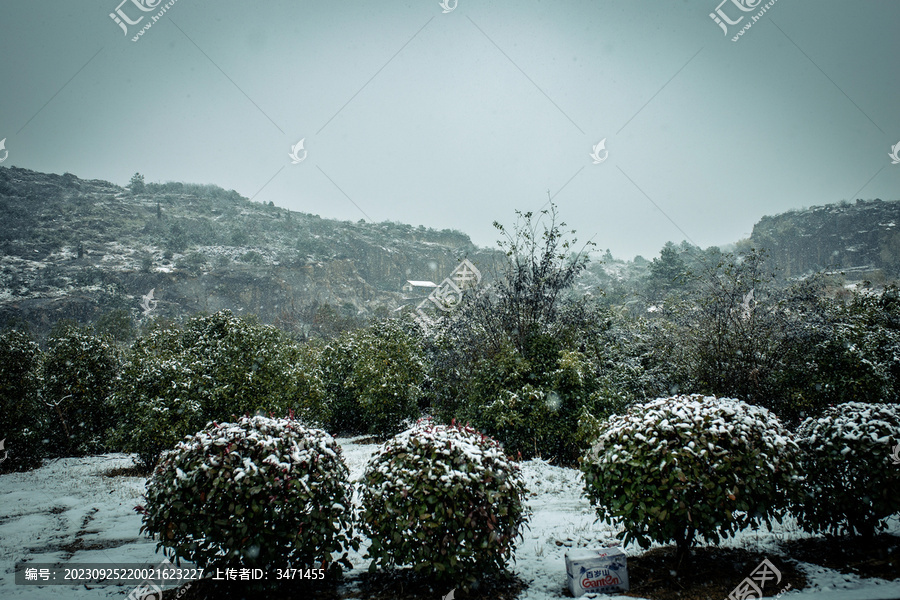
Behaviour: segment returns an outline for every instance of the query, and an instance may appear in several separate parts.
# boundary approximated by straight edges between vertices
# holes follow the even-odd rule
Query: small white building
[[[437,284],[430,281],[408,280],[402,287],[402,291],[408,293],[416,292],[418,293],[429,294],[433,289],[438,287]]]

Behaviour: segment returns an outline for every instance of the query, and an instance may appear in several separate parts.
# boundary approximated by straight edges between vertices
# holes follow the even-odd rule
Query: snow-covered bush
[[[409,565],[417,572],[437,580],[446,580],[458,584],[470,583],[485,575],[504,572],[527,518],[525,498],[527,492],[518,465],[507,459],[500,444],[469,427],[436,425],[429,420],[421,420],[412,428],[387,441],[368,463],[362,481],[361,527],[372,542],[367,555],[374,559],[369,568]]]
[[[259,323],[253,318],[236,316],[227,311],[221,311],[211,315],[195,317],[184,327],[181,338],[184,356],[199,366],[202,379],[197,381],[201,388],[210,387],[204,407],[209,418],[224,419],[233,414],[252,413],[260,410],[286,414],[290,409],[308,421],[319,421],[323,418],[320,383],[317,375],[307,362],[303,349],[294,344],[277,328]]]
[[[145,507],[137,507],[144,514],[141,532],[148,532],[165,552],[208,568],[226,566],[277,568],[324,568],[337,575],[342,565],[349,568],[348,549],[358,547],[352,532],[351,493],[347,469],[335,440],[322,430],[307,428],[292,420],[256,416],[241,418],[237,423],[213,423],[165,454],[148,482]]]
[[[891,456],[894,448],[900,444],[900,404],[870,404],[850,402],[830,408],[820,417],[805,419],[798,432],[797,440],[801,450],[800,471],[806,478],[798,487],[795,511],[799,524],[806,530],[837,534],[843,533],[873,535],[877,529],[884,527],[884,519],[900,510],[900,465],[892,464]]]
[[[424,358],[419,343],[408,330],[408,324],[395,319],[378,322],[367,328],[348,332],[324,348],[320,358],[321,371],[328,400],[330,417],[329,431],[363,432],[385,437],[399,432],[407,421],[413,420],[420,415],[418,403],[425,374]]]
[[[620,408],[620,403],[609,397],[599,385],[596,365],[582,352],[561,350],[551,362],[556,367],[542,374],[537,386],[527,382],[518,389],[501,389],[489,400],[470,402],[470,418],[479,428],[500,441],[508,452],[528,457],[538,456],[568,464],[574,463],[586,447],[576,433],[579,423],[578,414],[605,416]],[[484,374],[489,377],[496,377],[499,369],[491,365]],[[505,364],[516,364],[511,360]]]
[[[162,452],[172,448],[187,435],[200,429],[207,420],[198,397],[197,374],[186,364],[176,358],[159,359],[146,357],[136,362],[133,358],[126,363],[112,402],[126,408],[121,412],[122,423],[111,432],[109,439],[115,449],[137,453],[136,462],[148,471],[154,466]]]
[[[321,385],[314,362],[302,348],[290,342],[277,329],[223,312],[193,318],[183,328],[153,329],[135,342],[128,353],[117,387],[111,401],[119,421],[113,438],[118,449],[138,453],[140,463],[150,469],[163,450],[171,448],[185,436],[195,432],[207,422],[260,412],[284,417],[291,412],[308,423],[318,424],[327,420]]]
[[[676,542],[679,557],[688,554],[697,534],[714,543],[750,525],[769,524],[772,518],[780,519],[779,511],[787,506],[792,482],[795,476],[797,447],[790,434],[770,411],[734,399],[683,395],[659,399],[632,407],[626,414],[612,417],[602,429],[599,439],[583,460],[586,493],[601,517],[618,519],[624,527],[623,538],[647,548],[652,541],[663,543]]]
[[[46,415],[37,398],[37,386],[36,369],[40,359],[40,347],[25,331],[8,330],[0,333],[0,440],[5,440],[4,449],[0,450],[0,471],[23,470],[40,466],[44,450],[43,443],[46,424]]]
[[[113,388],[119,370],[119,358],[117,350],[105,339],[94,334],[91,329],[65,324],[55,330],[48,340],[40,371],[41,385],[41,397],[48,422],[49,453],[53,456],[70,456],[102,451],[107,447],[106,433],[112,414],[106,401]]]

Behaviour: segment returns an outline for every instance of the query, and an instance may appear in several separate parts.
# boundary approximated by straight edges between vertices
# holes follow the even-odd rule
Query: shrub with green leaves
[[[25,332],[17,330],[8,330],[0,333],[0,440],[4,440],[4,450],[0,451],[0,457],[6,456],[5,460],[0,461],[0,471],[24,470],[40,466],[45,449],[43,443],[47,421],[45,412],[37,397],[37,383],[36,372],[41,354],[38,344]]]
[[[645,549],[651,542],[676,543],[679,560],[688,554],[697,535],[714,543],[749,526],[770,525],[772,519],[781,520],[780,511],[787,506],[796,471],[796,457],[799,450],[791,435],[771,411],[735,399],[682,395],[635,405],[625,414],[612,417],[603,427],[596,443],[583,459],[586,493],[601,517],[617,519],[624,527],[622,535],[625,542],[634,541]]]
[[[173,448],[178,441],[200,429],[207,422],[260,412],[284,417],[291,412],[309,424],[323,423],[328,419],[316,366],[310,354],[289,340],[277,329],[223,312],[192,318],[183,328],[153,329],[136,341],[128,353],[121,376],[111,402],[121,420],[112,436],[117,448],[138,454],[138,461],[146,468],[151,468],[163,450]]]
[[[871,536],[885,526],[885,519],[900,510],[900,465],[893,464],[891,457],[894,448],[900,446],[900,404],[871,404],[849,402],[827,409],[821,417],[805,419],[798,431],[797,440],[802,452],[799,466],[806,480],[797,488],[797,500],[794,511],[800,524],[806,531]]]
[[[112,402],[120,406],[130,401],[130,406],[122,413],[123,422],[109,434],[112,447],[137,454],[136,463],[150,471],[163,451],[172,448],[187,435],[202,428],[205,422],[203,406],[198,397],[202,393],[197,380],[202,380],[191,367],[177,358],[144,357],[138,361],[133,354],[125,366]]]
[[[417,418],[420,414],[418,403],[425,374],[424,356],[418,342],[410,331],[409,324],[394,320],[385,320],[366,328],[346,333],[323,349],[320,359],[321,369],[330,408],[330,431],[363,432],[381,436],[388,436],[399,432],[407,421]]]
[[[203,377],[195,383],[207,388],[204,407],[208,419],[224,419],[233,414],[252,413],[257,411],[274,412],[284,414],[292,410],[311,423],[323,420],[320,384],[313,365],[309,364],[302,348],[294,344],[277,328],[259,323],[253,318],[235,316],[228,311],[220,311],[211,315],[203,315],[191,319],[183,329],[180,340],[183,357],[196,366]]]
[[[819,416],[829,407],[859,399],[871,398],[890,403],[900,401],[900,296],[900,290],[892,285],[876,295],[868,290],[855,290],[849,300],[820,298],[803,315],[803,326],[791,350],[796,358],[788,363],[793,367],[784,372],[784,387],[788,389],[792,403],[803,418]]]
[[[88,328],[80,328],[74,325],[63,325],[55,330],[48,340],[40,371],[41,384],[41,397],[45,405],[43,409],[48,419],[48,451],[51,456],[71,456],[103,451],[107,448],[106,435],[109,421],[112,415],[107,403],[118,373],[119,357],[115,348],[105,339],[96,335]]]
[[[603,417],[620,409],[624,403],[599,385],[596,366],[583,352],[563,350],[557,353],[558,357],[553,369],[545,373],[536,384],[526,383],[516,390],[499,389],[490,401],[480,406],[470,402],[468,415],[477,426],[502,442],[507,451],[527,457],[540,456],[569,464],[575,462],[586,446],[578,435],[573,435],[579,424],[579,414]],[[517,364],[511,360],[505,364]]]
[[[336,441],[325,432],[300,425],[297,421],[256,416],[242,418],[234,423],[212,423],[162,457],[147,485],[146,506],[137,508],[144,514],[141,531],[149,533],[164,552],[206,567],[323,568],[335,576],[344,567],[350,568],[348,550],[359,546],[352,533],[351,490],[348,471]]]
[[[372,542],[367,555],[373,559],[369,569],[409,565],[416,572],[433,579],[466,585],[486,575],[504,573],[527,519],[525,500],[527,492],[519,467],[506,457],[500,444],[469,427],[436,425],[429,420],[421,420],[411,429],[396,436],[384,444],[368,463],[361,484],[361,528]]]

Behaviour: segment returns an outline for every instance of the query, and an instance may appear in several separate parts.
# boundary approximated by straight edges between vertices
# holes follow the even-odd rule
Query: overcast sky
[[[900,1],[776,0],[763,14],[765,0],[476,1],[472,0],[361,1],[111,0],[4,0],[0,6],[0,134],[8,154],[3,164],[125,184],[138,171],[149,181],[213,183],[259,201],[330,218],[400,222],[463,230],[479,245],[492,247],[497,237],[491,222],[513,223],[515,209],[540,211],[551,194],[565,222],[618,257],[655,256],[666,241],[687,239],[704,247],[744,239],[762,215],[853,198],[900,199],[900,169],[888,155],[900,139]],[[301,162],[293,164],[290,149],[302,139]],[[719,8],[722,27],[709,16]]]

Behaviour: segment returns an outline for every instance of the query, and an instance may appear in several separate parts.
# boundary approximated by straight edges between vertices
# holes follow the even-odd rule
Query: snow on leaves
[[[597,505],[600,517],[621,519],[625,542],[633,540],[645,548],[653,541],[664,543],[675,541],[681,551],[689,550],[696,534],[714,542],[745,527],[779,518],[779,509],[786,508],[795,474],[795,460],[799,449],[790,434],[769,410],[734,399],[684,395],[659,399],[633,407],[625,414],[612,417],[604,427],[598,440],[583,461],[587,496]]]
[[[165,454],[149,482],[142,529],[158,540],[158,545],[176,556],[207,567],[234,566],[321,567],[340,571],[340,565],[350,568],[346,551],[359,546],[352,534],[349,475],[338,445],[331,436],[320,430],[308,428],[292,420],[247,416],[234,423],[212,423]]]
[[[423,419],[414,427],[394,437],[376,452],[367,466],[362,479],[362,529],[373,542],[369,550],[373,569],[379,566],[413,565],[417,571],[425,570],[437,579],[472,582],[476,576],[503,570],[510,559],[527,518],[525,503],[526,488],[519,467],[507,458],[499,444],[470,427],[437,425]]]
[[[890,463],[891,448],[900,442],[900,404],[848,402],[829,408],[819,417],[805,419],[798,431],[798,442],[802,449],[801,468],[809,483],[799,490],[796,511],[799,523],[805,530],[836,534],[845,533],[870,535],[885,526],[884,518],[900,510],[900,471]]]

